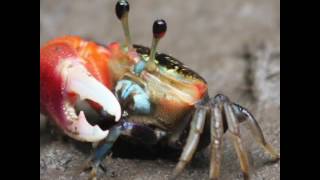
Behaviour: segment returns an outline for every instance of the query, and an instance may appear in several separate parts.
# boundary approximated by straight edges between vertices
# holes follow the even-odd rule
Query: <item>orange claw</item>
[[[77,54],[81,57],[85,64],[87,69],[95,78],[106,86],[110,89],[113,85],[111,81],[111,74],[109,70],[108,65],[110,57],[111,56],[109,51],[105,48],[97,45],[96,43],[82,40],[80,37],[74,36],[65,36],[67,37],[58,38],[47,43],[47,46],[62,43],[68,44],[71,48],[75,50]]]
[[[100,141],[108,135],[108,130],[103,130],[97,125],[93,126],[88,123],[82,110],[78,116],[74,108],[74,103],[78,97],[83,100],[89,100],[95,108],[100,108],[115,117],[115,121],[119,121],[121,114],[121,108],[116,98],[110,90],[113,86],[108,66],[110,54],[107,49],[92,42],[85,41],[78,37],[72,36],[66,36],[49,42],[40,49],[40,99],[41,109],[53,119],[56,123],[65,133],[74,138],[81,141],[94,142]]]

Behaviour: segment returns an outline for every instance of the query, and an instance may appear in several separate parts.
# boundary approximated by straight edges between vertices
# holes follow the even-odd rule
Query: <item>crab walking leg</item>
[[[109,153],[114,143],[118,138],[121,135],[122,127],[123,129],[122,125],[118,126],[119,125],[115,125],[109,132],[108,136],[106,138],[103,143],[104,144],[99,145],[93,155],[85,165],[85,168],[83,169],[86,169],[90,167],[92,168],[90,175],[90,180],[95,180],[96,178],[97,173],[97,169],[101,162]]]
[[[121,121],[110,129],[109,133],[105,140],[98,146],[93,155],[89,160],[83,169],[87,169],[91,167],[92,168],[91,173],[91,179],[94,179],[96,176],[97,169],[101,162],[110,152],[113,145],[120,135],[123,135],[133,137],[139,137],[140,141],[146,144],[155,144],[160,137],[159,137],[155,134],[154,130],[146,126],[130,122],[125,121]]]
[[[196,149],[199,142],[200,136],[203,131],[204,126],[206,118],[207,110],[205,106],[199,106],[196,110],[194,114],[193,118],[191,122],[191,126],[189,134],[187,140],[186,144],[184,147],[178,163],[173,173],[173,178],[171,179],[174,179],[182,172],[185,167],[190,161],[195,152]]]
[[[243,113],[246,117],[246,121],[247,119],[249,122],[249,128],[254,137],[258,143],[262,146],[265,151],[270,153],[272,157],[273,160],[277,160],[281,157],[280,156],[274,148],[266,141],[262,131],[258,123],[252,114],[246,109],[237,104],[233,104],[233,106],[232,106],[236,115],[239,116],[243,115]]]
[[[239,159],[242,172],[245,180],[249,179],[249,163],[246,150],[244,149],[241,138],[240,133],[239,123],[233,111],[231,104],[228,102],[227,101],[224,105],[225,112],[226,118],[228,125],[230,131],[232,135],[232,139],[234,143],[235,148]]]
[[[220,106],[214,105],[211,109],[210,129],[211,135],[211,154],[210,167],[209,178],[212,180],[216,180],[218,179],[220,175],[221,157],[222,153],[221,151],[222,141],[222,137],[224,133],[223,124],[223,119],[222,115],[223,111]]]

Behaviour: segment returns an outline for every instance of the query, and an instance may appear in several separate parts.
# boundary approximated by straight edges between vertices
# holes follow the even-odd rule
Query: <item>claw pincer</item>
[[[112,85],[107,65],[109,57],[108,50],[93,43],[87,42],[75,37],[64,37],[50,42],[40,50],[40,103],[43,109],[66,134],[77,140],[91,142],[96,142],[105,138],[108,134],[108,130],[103,130],[97,125],[92,126],[87,120],[83,111],[77,115],[76,111],[74,107],[77,100],[87,100],[97,110],[103,110],[115,118],[115,122],[119,120],[121,115],[121,108],[116,98],[111,91]]]

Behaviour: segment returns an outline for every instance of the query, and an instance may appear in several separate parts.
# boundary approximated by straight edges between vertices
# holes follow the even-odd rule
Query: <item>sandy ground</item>
[[[179,1],[158,1],[136,0],[131,2],[130,24],[133,40],[136,44],[151,45],[151,28],[154,18],[164,18],[168,24],[168,33],[159,45],[159,49],[178,58],[205,78],[208,82],[211,96],[221,92],[233,100],[249,108],[257,118],[263,130],[268,141],[280,152],[280,2],[276,0],[231,0],[227,1],[213,0],[204,0],[200,2],[191,0]],[[114,7],[115,1],[97,0],[40,0],[40,25],[41,29],[40,38],[40,45],[55,37],[69,34],[78,35],[98,41],[104,44],[124,40],[121,26],[114,13]],[[50,133],[50,129],[40,129],[40,180],[59,179],[86,179],[88,174],[76,172],[90,153],[89,147],[70,141],[62,141],[56,138]],[[157,180],[168,179],[175,165],[173,160],[161,158],[145,159],[137,158],[128,158],[119,156],[106,159],[103,163],[108,169],[106,173],[100,172],[101,179],[127,180]],[[252,179],[259,180],[273,180],[280,179],[280,162],[274,163],[268,163],[270,159],[254,141],[244,126],[242,130],[244,143],[249,152],[251,167]],[[226,133],[223,153],[222,180],[241,179],[240,167],[233,147]],[[183,173],[179,179],[208,179],[209,167],[209,157],[208,148],[202,152],[198,153],[191,164]],[[41,120],[40,127],[44,126]]]

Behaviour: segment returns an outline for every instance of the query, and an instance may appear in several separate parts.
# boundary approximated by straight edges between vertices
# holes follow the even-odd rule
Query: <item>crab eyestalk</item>
[[[151,47],[151,51],[149,57],[148,63],[147,64],[147,68],[149,71],[153,71],[156,69],[155,56],[157,48],[157,46],[161,38],[163,38],[167,30],[167,25],[165,21],[161,19],[160,20],[156,20],[153,25],[153,38]]]
[[[128,19],[128,14],[130,10],[130,6],[128,2],[125,0],[119,0],[116,5],[115,12],[116,10],[116,14],[119,20],[121,21],[123,28],[126,40],[126,44],[128,48],[128,49],[132,49],[131,37],[130,35]]]

